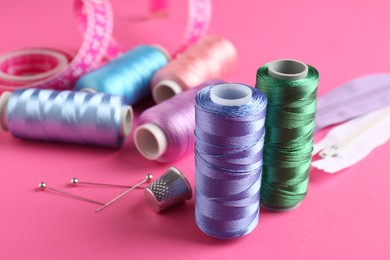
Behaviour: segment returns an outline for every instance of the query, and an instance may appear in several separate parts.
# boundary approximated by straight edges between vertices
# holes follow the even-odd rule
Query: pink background
[[[14,138],[8,133],[0,132],[0,154],[2,186],[0,190],[0,259],[124,259],[139,258],[174,259],[186,257],[190,259],[363,259],[390,259],[390,176],[388,170],[389,143],[377,149],[363,161],[345,171],[331,176],[312,169],[308,195],[299,208],[291,212],[277,213],[262,210],[260,223],[254,231],[246,237],[229,241],[221,241],[205,236],[194,223],[194,200],[162,214],[155,214],[144,202],[142,192],[137,191],[98,214],[94,213],[95,205],[45,192],[36,191],[37,184],[43,180],[52,186],[96,199],[106,201],[122,191],[115,189],[100,189],[88,187],[70,188],[65,185],[73,176],[82,180],[129,184],[142,179],[146,173],[162,174],[169,165],[149,161],[138,155],[131,137],[122,150],[26,141]],[[311,0],[285,1],[234,0],[230,1],[214,0],[213,5],[213,19],[209,33],[226,36],[236,45],[239,55],[239,65],[230,80],[254,85],[257,67],[274,59],[289,58],[299,59],[316,67],[321,75],[319,91],[320,95],[355,77],[375,72],[389,72],[390,37],[389,30],[390,18],[389,14],[390,2],[386,0],[359,1],[315,1]],[[0,51],[27,46],[44,46],[75,50],[82,41],[72,14],[72,1],[28,0],[0,0]],[[142,18],[146,12],[146,1],[112,0],[115,14],[115,37],[128,48],[140,43],[159,43],[172,49],[176,46],[184,30],[186,1],[173,1],[171,16],[166,20],[146,21]],[[194,156],[190,154],[172,164],[181,169],[194,184]],[[137,108],[138,113],[152,102]]]

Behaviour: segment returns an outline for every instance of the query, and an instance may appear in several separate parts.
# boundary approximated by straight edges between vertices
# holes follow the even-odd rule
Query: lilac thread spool
[[[193,149],[195,138],[194,134],[195,126],[195,97],[198,91],[205,87],[224,82],[220,80],[210,80],[194,88],[179,94],[147,110],[140,115],[139,124],[135,131],[135,145],[139,152],[146,158],[150,160],[156,160],[160,162],[171,162],[178,159]]]
[[[204,233],[211,236],[225,239],[243,236],[249,233],[257,226],[259,215],[262,159],[264,136],[264,128],[267,100],[263,93],[256,89],[240,84],[221,84],[203,89],[196,96],[196,126],[195,163],[196,167],[195,180],[195,219],[198,226]]]

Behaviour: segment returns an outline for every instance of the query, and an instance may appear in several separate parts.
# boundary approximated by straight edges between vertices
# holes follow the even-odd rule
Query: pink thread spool
[[[217,80],[211,80],[202,84],[183,93],[177,95],[170,99],[144,111],[139,117],[138,126],[135,130],[135,134],[134,139],[137,150],[146,158],[150,160],[154,160],[165,163],[175,161],[193,149],[195,140],[194,132],[195,128],[195,96],[199,90],[207,86],[223,83],[223,81]]]
[[[233,44],[225,38],[217,36],[206,36],[198,41],[197,43],[189,48],[166,66],[157,72],[152,79],[152,94],[155,102],[159,103],[174,96],[179,93],[195,87],[208,80],[218,78],[226,78],[234,68],[237,60],[237,53]]]

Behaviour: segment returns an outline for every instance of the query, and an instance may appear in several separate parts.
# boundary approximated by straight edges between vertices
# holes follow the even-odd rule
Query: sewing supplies
[[[110,59],[116,58],[123,52],[124,48],[112,37],[113,17],[111,5],[109,0],[100,1],[94,0],[76,0],[74,5],[75,15],[84,38],[80,48],[74,57],[61,50],[46,48],[30,48],[8,52],[0,56],[0,94],[4,91],[13,91],[19,88],[32,88],[55,89],[60,90],[73,88],[75,83],[78,78],[99,65],[104,57]],[[207,31],[211,17],[211,0],[188,0],[188,17],[187,24],[183,41],[173,55],[175,56],[183,51],[189,46],[196,42]],[[166,9],[167,5],[161,4],[161,0],[149,0],[150,12],[157,12]]]
[[[187,48],[198,41],[207,31],[211,20],[212,12],[212,5],[211,0],[188,0],[188,15],[186,27],[185,31],[184,36],[178,47],[176,47],[172,55],[173,59],[177,55],[181,53]],[[167,0],[149,0],[149,18],[160,17],[166,17],[169,15],[168,10],[170,6],[171,1]],[[117,57],[121,54],[125,52],[123,47],[118,44],[115,39],[111,39],[111,42],[109,48],[114,50],[116,55],[110,55],[112,52],[108,52],[106,56],[110,59]]]
[[[99,212],[113,203],[117,201],[126,195],[133,190],[145,183],[150,183],[153,178],[154,177],[150,174],[147,174],[144,179],[133,186],[124,192],[120,194],[108,202],[106,203],[96,210],[96,212]]]
[[[157,72],[152,79],[152,95],[157,104],[179,93],[194,87],[208,80],[218,78],[224,79],[233,69],[236,63],[237,57],[237,53],[233,44],[226,39],[218,36],[207,36],[202,38],[195,44],[189,48],[174,60]]]
[[[264,207],[274,210],[286,210],[294,208],[299,205],[306,195],[307,191],[312,150],[314,124],[316,108],[316,97],[319,75],[315,68],[295,60],[277,60],[258,68],[256,85],[267,97],[268,101],[267,114],[265,126],[266,130],[264,149],[264,160],[261,193],[261,202]]]
[[[134,142],[137,149],[144,157],[150,160],[155,160],[165,163],[175,161],[193,149],[195,140],[194,129],[195,131],[195,97],[198,91],[207,86],[223,82],[219,80],[210,80],[194,88],[179,94],[159,104],[148,109],[141,114],[138,120],[138,126],[135,130],[134,138]]]
[[[0,56],[0,69],[2,72],[0,75],[0,93],[4,91],[12,91],[19,88],[39,88],[62,89],[68,89],[73,88],[73,84],[80,76],[98,65],[106,53],[110,42],[112,30],[112,9],[109,1],[81,0],[75,0],[75,7],[76,16],[80,22],[80,27],[84,29],[85,34],[80,49],[72,60],[63,51],[59,51],[52,49],[38,49],[34,48],[12,51]]]
[[[329,126],[344,122],[353,118],[365,115],[376,110],[385,108],[390,105],[390,74],[374,74],[354,79],[338,87],[324,95],[318,98],[317,107],[315,132]]]
[[[314,145],[313,155],[319,153],[320,159],[312,162],[312,166],[329,173],[334,173],[340,171],[357,163],[369,154],[372,150],[388,141],[390,138],[390,109],[389,107],[376,111],[364,116],[353,119],[345,123],[331,129],[323,139]]]
[[[39,185],[40,190],[48,190],[74,198],[100,205],[101,207],[96,211],[99,211],[126,195],[134,189],[144,189],[144,196],[147,203],[152,209],[154,211],[158,213],[168,209],[184,201],[192,198],[192,189],[185,175],[181,171],[174,167],[169,167],[165,173],[146,187],[141,187],[142,184],[150,182],[153,177],[151,174],[147,174],[143,180],[136,184],[131,186],[124,185],[110,184],[91,182],[82,182],[75,178],[71,178],[71,185],[76,186],[80,184],[90,185],[104,187],[102,186],[108,187],[127,188],[127,190],[107,203],[97,201],[60,190],[53,188],[47,186],[45,182],[41,182]]]
[[[188,0],[188,16],[187,23],[183,39],[181,43],[177,49],[173,52],[172,57],[176,59],[176,56],[184,51],[190,46],[196,43],[202,36],[206,34],[211,20],[212,10],[212,0]],[[150,2],[149,9],[151,14],[164,12],[169,7],[169,3],[165,0],[151,0]]]
[[[195,219],[198,226],[204,233],[217,238],[234,238],[248,234],[255,228],[258,222],[263,148],[264,136],[264,128],[267,100],[264,94],[254,88],[240,84],[227,83],[207,87],[199,91],[196,97],[195,164],[196,168],[195,179]]]
[[[143,98],[146,97],[150,90],[150,82],[153,75],[161,68],[168,63],[169,59],[168,54],[159,47],[153,46],[143,45],[137,47],[100,67],[100,68],[90,72],[81,77],[77,82],[75,88],[77,90],[82,90],[94,92],[101,92],[123,96],[125,99],[127,104],[133,105]]]
[[[75,177],[71,179],[70,184],[72,186],[77,186],[81,184],[82,185],[100,186],[106,187],[121,188],[129,188],[127,189],[134,187],[132,186],[116,184],[101,183],[91,182],[81,181],[77,178]],[[142,187],[138,186],[137,189],[144,189],[144,187]]]
[[[16,137],[35,140],[67,142],[71,143],[88,144],[118,148],[122,146],[130,132],[133,118],[133,112],[131,107],[126,105],[122,97],[101,93],[93,94],[85,92],[60,91],[33,89],[27,89],[25,90],[17,90],[12,94],[9,92],[4,92],[0,98],[0,124],[3,130],[9,131]]]
[[[150,81],[157,71],[167,64],[170,58],[168,52],[161,47],[157,46],[139,46],[102,66],[98,69],[86,74],[79,79],[76,84],[76,90],[82,90],[102,92],[107,93],[124,96],[128,105],[133,105],[143,98],[149,93]],[[189,2],[189,19],[184,42],[174,54],[174,56],[182,52],[197,41],[200,36],[204,34],[207,29],[209,20],[211,15],[211,2],[207,0],[193,0]],[[164,6],[155,2],[155,7],[151,4],[152,10],[164,8]]]
[[[40,182],[38,185],[39,189],[43,191],[43,190],[47,190],[58,193],[62,195],[68,196],[76,199],[92,203],[99,205],[104,205],[104,203],[77,195],[70,193],[54,188],[47,186],[46,182]]]
[[[190,200],[192,197],[192,190],[190,184],[185,175],[181,171],[174,167],[170,167],[165,173],[153,182],[146,188],[144,192],[145,198],[150,207],[156,212],[161,212],[170,208],[186,200]]]
[[[71,54],[70,54],[56,50],[37,48],[31,48],[29,49],[22,49],[9,52],[0,56],[0,84],[10,84],[10,86],[16,87],[31,84],[35,82],[47,79],[65,68],[72,58]]]
[[[179,203],[192,198],[192,190],[190,185],[187,179],[181,171],[174,167],[170,167],[165,173],[156,180],[146,187],[144,191],[145,200],[154,211],[158,213],[163,211]],[[122,193],[101,207],[96,210],[98,212],[104,208],[108,206],[124,196],[137,187],[143,184],[151,181],[152,175],[148,174],[143,181],[136,184],[126,191]]]

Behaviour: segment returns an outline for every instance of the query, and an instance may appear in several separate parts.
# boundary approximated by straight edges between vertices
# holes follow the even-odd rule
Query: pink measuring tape
[[[112,10],[109,1],[76,0],[75,5],[76,13],[81,14],[80,20],[86,24],[81,26],[85,29],[84,39],[81,46],[77,54],[71,59],[61,51],[41,49],[28,49],[12,51],[0,57],[0,83],[1,81],[0,91],[11,91],[17,88],[33,88],[68,89],[72,88],[73,83],[82,75],[91,69],[97,66],[106,53],[111,38],[112,30]],[[35,70],[39,68],[39,64],[43,64],[41,74]],[[32,75],[36,77],[31,79]]]
[[[112,9],[109,0],[75,0],[75,13],[84,37],[80,49],[74,56],[66,52],[54,49],[40,48],[29,48],[11,51],[0,56],[0,94],[4,91],[13,91],[19,88],[34,88],[64,90],[67,89],[73,89],[75,81],[84,74],[99,65],[104,57],[111,59],[121,54],[125,50],[112,38],[113,18]],[[189,14],[184,39],[178,49],[174,52],[174,56],[183,51],[198,40],[207,31],[211,17],[211,0],[188,0],[188,4]],[[149,12],[157,12],[169,8],[169,0],[150,0]]]
[[[211,8],[211,0],[188,0],[188,5],[189,3],[187,27],[185,33],[184,39],[180,47],[174,52],[172,56],[174,57],[178,54],[182,52],[197,41],[201,37],[207,32],[211,18],[212,9]]]

